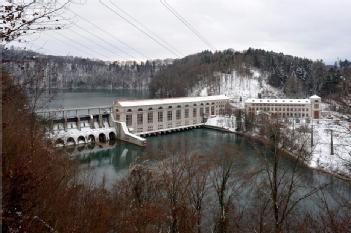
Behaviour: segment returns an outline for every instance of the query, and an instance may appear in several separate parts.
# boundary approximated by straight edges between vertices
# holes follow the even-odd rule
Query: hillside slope
[[[259,95],[266,96],[280,96],[284,94],[279,88],[275,88],[268,84],[268,73],[262,73],[257,70],[252,70],[250,74],[245,75],[241,75],[237,72],[233,71],[229,74],[217,72],[213,75],[217,76],[219,81],[214,83],[207,83],[204,81],[199,81],[199,83],[192,88],[190,95],[195,96],[204,96],[211,95],[224,94],[232,98],[240,98],[244,99],[252,97],[258,97]]]
[[[3,50],[2,65],[19,83],[26,83],[34,77],[40,77],[42,87],[49,89],[53,88],[60,89],[76,88],[95,89],[99,88],[118,89],[148,89],[152,97],[159,97],[224,94],[237,98],[242,97],[273,96],[303,97],[314,94],[320,95],[324,98],[331,98],[346,106],[351,102],[351,61],[340,61],[333,66],[327,66],[321,60],[313,61],[305,58],[301,58],[263,50],[251,49],[240,52],[229,49],[215,52],[205,51],[174,60],[155,60],[138,63],[134,61],[105,62],[100,60],[96,60],[67,56],[52,56],[24,50],[8,49]]]
[[[42,79],[41,85],[45,88],[55,88],[59,89],[78,88],[90,88],[94,89],[98,88],[125,89],[148,89],[148,85],[152,76],[163,66],[170,63],[167,61],[160,60],[148,61],[142,63],[138,63],[134,61],[122,62],[106,62],[99,60],[94,60],[76,57],[66,56],[57,56],[45,55],[30,51],[10,49],[3,52],[4,67],[18,82],[23,83],[35,76],[39,75]]]
[[[301,58],[283,54],[256,49],[249,49],[242,52],[230,50],[218,51],[214,53],[207,51],[185,57],[186,58],[176,60],[171,64],[160,70],[151,81],[150,86],[150,93],[161,97],[174,96],[214,94],[226,94],[232,96],[243,96],[256,97],[259,93],[262,95],[285,95],[291,97],[302,97],[314,94],[320,95],[323,97],[331,97],[336,98],[350,94],[351,73],[350,75],[351,63],[346,60],[334,66],[327,66],[321,60],[313,61],[305,58]]]

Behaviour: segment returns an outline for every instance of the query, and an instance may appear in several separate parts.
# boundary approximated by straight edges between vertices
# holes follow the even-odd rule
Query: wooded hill
[[[133,61],[121,63],[115,62],[106,62],[99,60],[94,60],[83,58],[68,56],[59,56],[45,55],[31,51],[23,50],[10,49],[8,50],[3,50],[3,64],[8,72],[17,80],[21,83],[35,75],[39,75],[43,77],[42,86],[48,88],[66,89],[73,88],[107,88],[118,89],[122,88],[127,89],[147,89],[150,77],[169,61],[157,60],[140,63]]]
[[[75,88],[149,89],[152,97],[185,96],[190,94],[197,86],[201,82],[207,85],[216,84],[220,81],[217,73],[230,74],[234,71],[239,75],[245,77],[250,75],[254,69],[267,78],[267,83],[280,90],[286,95],[292,97],[299,97],[317,94],[323,97],[343,98],[351,95],[351,61],[338,61],[332,66],[325,65],[321,60],[313,61],[308,59],[257,49],[250,48],[241,52],[230,49],[216,52],[204,51],[200,53],[187,56],[181,59],[172,60],[156,60],[139,63],[131,61],[126,63],[118,62],[107,62],[69,56],[57,56],[45,55],[25,50],[7,49],[3,51],[3,66],[20,83],[29,78],[36,75],[42,76],[42,87],[62,89]]]
[[[350,93],[351,73],[351,63],[346,60],[337,62],[334,66],[327,66],[321,60],[313,61],[309,59],[296,57],[279,53],[271,52],[259,49],[251,49],[241,52],[231,50],[227,50],[215,52],[205,51],[175,61],[157,73],[150,83],[150,92],[157,96],[183,96],[188,94],[198,82],[215,83],[219,81],[216,72],[218,72],[230,74],[233,70],[244,76],[250,74],[252,70],[259,70],[261,74],[266,74],[268,83],[272,86],[280,89],[288,96],[305,96],[313,94],[318,94],[322,96],[332,96],[330,95],[344,96]]]

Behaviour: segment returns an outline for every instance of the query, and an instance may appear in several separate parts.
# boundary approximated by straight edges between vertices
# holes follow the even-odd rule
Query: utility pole
[[[314,143],[313,134],[313,119],[311,119],[311,124],[312,122],[311,127],[311,148],[312,148]]]
[[[333,130],[332,129],[330,130],[331,134],[331,150],[330,151],[331,155],[334,155],[333,141]]]
[[[293,138],[295,134],[295,118],[293,118],[293,130],[292,134],[293,132]]]

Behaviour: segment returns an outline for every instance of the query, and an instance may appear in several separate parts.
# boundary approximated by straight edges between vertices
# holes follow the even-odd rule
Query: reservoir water
[[[237,164],[236,168],[238,173],[244,174],[251,170],[260,168],[262,159],[259,151],[255,147],[253,143],[244,138],[233,134],[216,131],[208,129],[195,129],[191,130],[155,137],[147,137],[147,147],[140,147],[130,144],[118,141],[105,145],[82,145],[78,147],[67,147],[63,149],[72,155],[72,158],[79,161],[81,172],[92,177],[96,185],[104,184],[107,189],[111,188],[116,181],[125,176],[128,172],[128,168],[131,163],[146,159],[151,160],[166,151],[170,151],[170,148],[174,148],[180,151],[186,151],[187,153],[204,155],[217,153],[218,148],[228,147],[239,152],[233,155]],[[58,92],[52,106],[56,105],[61,105],[65,107],[80,107],[96,105],[110,105],[115,98],[147,98],[147,93],[128,91],[95,91],[77,90],[75,91],[66,91]],[[316,171],[306,167],[301,166],[298,172],[303,185],[308,188],[316,187],[322,184],[329,184],[325,190],[331,200],[339,195],[351,200],[351,187],[350,182],[342,180],[330,175]],[[287,158],[283,160],[283,165],[288,169],[291,164]],[[311,203],[307,202],[306,206],[313,208]]]
[[[112,105],[112,102],[117,99],[135,99],[148,98],[148,92],[144,90],[108,90],[104,89],[98,90],[74,89],[76,90],[55,90],[45,98],[50,100],[46,107],[50,109],[63,108],[87,107],[92,106],[103,106]]]

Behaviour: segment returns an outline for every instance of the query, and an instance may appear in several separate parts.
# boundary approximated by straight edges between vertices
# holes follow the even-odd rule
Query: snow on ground
[[[283,93],[279,90],[270,86],[267,82],[267,75],[261,73],[260,71],[252,69],[251,71],[251,75],[241,75],[236,71],[234,71],[230,74],[218,73],[215,75],[219,75],[219,83],[212,84],[206,83],[199,83],[192,92],[189,96],[203,96],[219,94],[224,94],[231,98],[238,99],[241,97],[243,101],[248,98],[257,98],[260,92],[263,96],[279,96]]]
[[[351,123],[343,121],[328,119],[313,120],[314,144],[311,161],[308,165],[314,168],[317,168],[331,172],[345,175],[351,177],[351,171],[350,167],[351,163]],[[234,116],[215,116],[208,119],[205,125],[215,127],[215,128],[228,130],[234,132],[236,131],[236,124]],[[290,126],[296,128],[308,125],[311,128],[311,122],[309,125],[303,120],[299,120],[299,123],[294,122],[294,124],[290,118],[291,122]],[[331,155],[331,139],[330,130],[333,129],[333,141],[334,155]]]
[[[323,119],[318,121],[315,121],[313,127],[315,148],[313,150],[313,155],[310,164],[311,167],[321,168],[332,172],[341,173],[346,175],[351,176],[350,163],[351,165],[351,127],[351,123],[344,121],[339,121],[339,124],[336,120]],[[334,155],[331,155],[331,130],[333,130],[333,141]]]
[[[205,125],[214,127],[228,130],[234,132],[235,132],[236,126],[235,121],[235,117],[233,116],[217,116],[213,117],[210,117],[205,124]]]

